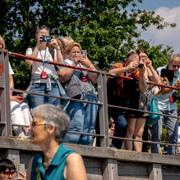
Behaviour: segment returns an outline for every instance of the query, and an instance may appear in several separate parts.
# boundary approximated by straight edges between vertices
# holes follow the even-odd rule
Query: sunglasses
[[[175,67],[180,68],[180,66],[178,65],[171,65],[175,68],[177,68]]]
[[[46,123],[39,123],[35,121],[33,121],[32,120],[31,125],[32,128],[43,125],[46,125]]]
[[[6,171],[2,172],[2,173],[7,176],[11,176],[17,173],[17,171]]]

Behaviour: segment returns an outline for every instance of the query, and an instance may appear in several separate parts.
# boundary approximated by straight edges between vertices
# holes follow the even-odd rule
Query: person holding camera
[[[31,93],[47,94],[48,96],[29,94],[29,98],[28,98],[31,109],[41,104],[48,103],[53,104],[59,107],[61,103],[59,98],[52,97],[50,96],[55,96],[59,97],[61,94],[61,86],[59,83],[57,74],[55,66],[48,63],[50,61],[52,61],[63,64],[63,57],[61,51],[61,47],[60,47],[56,38],[51,38],[50,35],[49,30],[46,26],[42,26],[37,29],[35,37],[36,37],[37,42],[35,48],[28,48],[26,51],[26,55],[41,59],[42,59],[43,63],[33,61],[26,59],[26,61],[31,67],[31,79],[30,86],[29,88]]]
[[[146,61],[140,56],[144,55],[138,50],[136,51],[131,51],[128,55],[126,60],[123,64],[117,63],[109,72],[113,74],[121,76],[126,76],[134,79],[131,80],[120,77],[119,78],[115,77],[112,79],[117,79],[115,83],[116,83],[117,88],[111,88],[115,86],[110,86],[108,95],[109,103],[116,105],[125,106],[129,108],[144,110],[148,110],[148,95],[147,97],[149,87],[146,82],[151,79],[155,82],[159,82],[159,77],[156,72],[152,66],[152,62],[148,58],[146,54],[146,60]],[[133,136],[135,140],[142,140],[142,137],[146,120],[147,114],[145,113],[134,111],[117,110],[113,109],[109,111],[115,121],[115,136],[119,136],[123,137],[126,135],[127,138],[133,138]],[[133,149],[133,146],[135,151],[142,152],[142,142],[134,141],[134,144],[130,141],[125,141],[125,148],[129,150]],[[115,147],[121,147],[122,141],[118,141],[113,138],[112,143]],[[108,80],[112,81],[111,78]],[[113,98],[114,94],[116,96]],[[116,111],[116,113],[113,112]]]
[[[77,99],[87,100],[93,102],[97,102],[97,97],[95,89],[93,85],[96,84],[97,78],[97,73],[90,72],[83,70],[79,70],[66,67],[59,72],[60,80],[63,83],[65,83],[65,89],[68,96],[72,98]],[[93,133],[95,129],[96,120],[98,105],[93,104],[89,103],[85,103],[78,101],[71,101],[67,108],[67,111],[71,118],[70,124],[69,131],[72,131],[88,133]],[[96,69],[92,62],[86,57],[81,54],[81,46],[77,43],[72,43],[66,50],[67,55],[68,59],[65,59],[64,62],[67,66],[68,65],[85,68],[96,71]],[[75,134],[68,132],[65,137],[65,141],[68,142],[80,144],[85,144],[87,145],[92,144],[92,140],[93,140],[92,136],[89,136],[81,134]]]
[[[164,125],[167,129],[168,139],[170,144],[177,144],[178,134],[178,127],[177,106],[176,101],[178,97],[175,90],[167,88],[161,88],[157,96],[158,102],[158,106],[160,113],[173,116],[175,117],[170,117],[161,116],[159,121],[155,124],[153,125],[152,130],[152,141],[159,142],[160,142],[161,137],[162,133],[162,126]],[[170,58],[168,64],[164,66],[157,69],[158,72],[161,77],[162,83],[169,86],[175,86],[179,88],[180,88],[180,54],[173,54]],[[159,153],[161,152],[159,144],[152,144],[151,147],[151,151],[154,153]],[[167,154],[176,154],[176,146],[168,146],[167,150]]]

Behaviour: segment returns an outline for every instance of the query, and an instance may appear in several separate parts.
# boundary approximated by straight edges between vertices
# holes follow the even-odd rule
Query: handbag
[[[147,119],[146,124],[146,125],[151,126],[152,126],[160,119],[160,115],[158,114],[154,114],[155,113],[159,113],[158,105],[157,101],[158,100],[154,97],[153,96],[149,104],[148,109],[149,111],[153,113],[152,115],[151,113],[150,113]]]

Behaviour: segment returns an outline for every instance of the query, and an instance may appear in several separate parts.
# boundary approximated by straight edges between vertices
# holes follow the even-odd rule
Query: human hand
[[[130,71],[136,70],[139,64],[139,62],[138,61],[135,61],[131,62],[126,66],[129,72]]]
[[[60,47],[58,43],[58,40],[56,38],[52,38],[50,42],[49,41],[48,45],[57,49],[60,49]]]
[[[146,67],[149,67],[147,68],[152,67],[152,61],[148,58],[146,58],[145,63]]]
[[[88,69],[92,64],[92,62],[86,57],[82,56],[81,59],[80,57],[78,62],[87,67]]]

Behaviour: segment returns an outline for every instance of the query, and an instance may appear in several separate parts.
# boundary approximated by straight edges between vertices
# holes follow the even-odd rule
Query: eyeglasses
[[[12,176],[16,174],[18,172],[16,171],[6,171],[2,172],[4,175],[8,176]]]
[[[171,65],[175,68],[180,68],[180,65]]]
[[[32,128],[43,125],[46,125],[46,123],[39,123],[35,121],[33,121],[32,120],[31,125]]]

